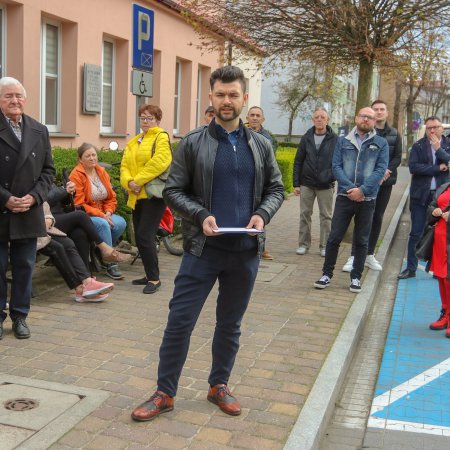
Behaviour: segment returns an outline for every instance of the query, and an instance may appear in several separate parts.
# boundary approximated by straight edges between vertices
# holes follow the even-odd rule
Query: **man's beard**
[[[222,115],[222,111],[220,110],[216,111],[215,109],[215,113],[216,117],[217,117],[224,122],[232,121],[239,117],[240,113],[234,108],[229,108],[232,110],[232,114],[230,116],[231,111],[227,111],[227,115],[226,116]]]
[[[367,133],[373,130],[373,126],[372,128],[369,124],[363,123],[357,126],[357,127],[359,130],[360,131]]]

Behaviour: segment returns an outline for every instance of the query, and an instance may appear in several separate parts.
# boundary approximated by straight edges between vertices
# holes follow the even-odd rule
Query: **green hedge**
[[[276,157],[282,176],[284,186],[287,193],[293,192],[293,165],[296,152],[296,147],[279,147],[276,153]],[[57,147],[52,149],[56,173],[56,182],[58,185],[62,184],[62,169],[67,168],[69,174],[76,164],[78,159],[76,149],[68,149]],[[107,169],[113,185],[116,189],[118,204],[117,213],[126,219],[127,221],[131,219],[131,211],[126,205],[123,191],[120,187],[120,166],[114,166],[111,168]],[[100,162],[114,163],[121,162],[123,151],[98,150],[98,158]],[[171,147],[176,147],[173,142]]]
[[[286,148],[288,147],[279,147],[276,154],[276,158],[281,172],[284,186],[286,192],[289,193],[293,192],[293,171],[294,161],[297,149],[294,147]]]

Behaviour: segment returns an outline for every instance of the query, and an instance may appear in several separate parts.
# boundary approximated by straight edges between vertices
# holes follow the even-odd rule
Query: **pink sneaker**
[[[96,303],[104,301],[110,295],[108,294],[102,294],[90,297],[91,298],[86,298],[81,295],[77,294],[76,295],[74,299],[77,302],[83,303],[88,302],[92,302]]]
[[[97,281],[95,278],[92,278],[91,282],[83,286],[83,290],[82,295],[83,297],[88,299],[94,296],[101,294],[105,294],[111,292],[114,288],[114,283],[105,283]]]

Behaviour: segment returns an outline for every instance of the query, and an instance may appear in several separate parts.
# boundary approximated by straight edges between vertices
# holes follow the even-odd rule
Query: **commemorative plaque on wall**
[[[101,66],[90,64],[85,64],[84,67],[83,112],[85,114],[96,114],[101,112],[102,77],[102,73]]]

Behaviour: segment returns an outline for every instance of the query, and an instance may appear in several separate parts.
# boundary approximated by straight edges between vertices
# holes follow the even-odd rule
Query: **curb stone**
[[[335,403],[350,365],[374,298],[376,294],[376,289],[381,277],[381,272],[371,270],[366,274],[362,291],[355,298],[346,318],[324,363],[284,447],[284,450],[317,450],[333,412]],[[390,249],[403,211],[409,195],[409,185],[407,185],[402,197],[392,218],[384,236],[383,241],[377,253],[378,260],[384,261]]]

